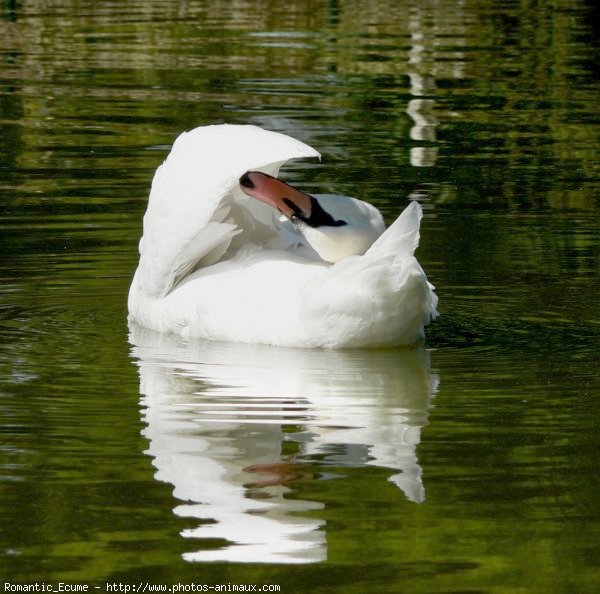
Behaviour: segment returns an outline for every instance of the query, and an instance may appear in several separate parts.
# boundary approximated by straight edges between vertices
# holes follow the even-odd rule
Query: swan
[[[387,230],[380,212],[372,205],[348,196],[306,194],[276,178],[281,166],[290,159],[321,156],[315,149],[289,136],[250,125],[221,124],[199,127],[179,135],[170,153],[154,174],[139,247],[139,261],[128,295],[129,322],[154,330],[205,339],[286,346],[340,348],[409,345],[423,338],[424,326],[436,316],[437,295],[413,254],[418,244],[422,208],[413,201]]]

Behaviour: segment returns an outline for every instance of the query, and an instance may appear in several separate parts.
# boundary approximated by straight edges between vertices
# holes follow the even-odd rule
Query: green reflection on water
[[[152,2],[122,4],[63,1],[52,6],[28,0],[4,5],[0,59],[0,367],[2,423],[0,564],[6,580],[121,581],[280,583],[283,591],[384,591],[592,592],[598,581],[598,461],[595,438],[598,415],[598,81],[593,66],[593,4],[576,2],[439,3],[414,5],[385,2],[274,3]],[[283,174],[309,191],[355,194],[375,203],[391,221],[411,197],[426,208],[419,258],[441,295],[441,319],[428,330],[430,366],[423,369],[440,380],[430,405],[421,409],[420,438],[414,450],[426,496],[419,505],[389,481],[392,466],[341,463],[353,451],[344,440],[313,453],[300,442],[310,421],[282,422],[281,462],[291,466],[284,499],[322,504],[297,516],[321,522],[327,561],[302,566],[184,562],[186,552],[224,548],[224,539],[183,539],[181,532],[199,527],[200,521],[172,513],[182,501],[153,465],[140,383],[126,328],[125,300],[151,176],[180,130],[218,121],[258,124],[299,137],[324,153],[323,163],[290,163]],[[394,351],[385,355],[355,354],[376,379],[396,374],[406,353]],[[381,414],[400,392],[388,390],[372,410]]]

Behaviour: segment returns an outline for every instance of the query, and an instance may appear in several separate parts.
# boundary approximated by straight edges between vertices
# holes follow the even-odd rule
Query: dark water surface
[[[385,2],[121,2],[5,0],[0,25],[0,514],[0,575],[6,583],[84,583],[104,589],[106,584],[280,584],[282,592],[597,592],[600,587],[599,326],[599,275],[598,36],[591,26],[598,12],[594,2]],[[151,176],[180,130],[222,121],[257,124],[298,137],[323,152],[323,163],[289,163],[283,176],[309,191],[347,193],[376,203],[390,222],[411,199],[425,208],[418,258],[439,290],[441,318],[429,328],[426,346],[400,350],[328,352],[192,342],[126,328],[126,302]]]

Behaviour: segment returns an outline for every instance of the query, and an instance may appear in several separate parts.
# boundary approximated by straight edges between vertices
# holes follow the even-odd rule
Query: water
[[[2,428],[0,447],[0,572],[5,581],[104,584],[280,584],[282,592],[596,592],[599,581],[598,343],[599,208],[597,35],[591,26],[597,11],[592,2],[373,2],[281,3],[44,2],[4,2],[0,31],[0,365]],[[222,121],[257,124],[298,137],[324,153],[322,163],[289,163],[283,176],[309,191],[355,194],[376,204],[390,222],[411,198],[425,208],[418,258],[440,293],[440,316],[423,347],[378,351],[325,352],[182,341],[127,327],[125,302],[152,173],[181,129]]]

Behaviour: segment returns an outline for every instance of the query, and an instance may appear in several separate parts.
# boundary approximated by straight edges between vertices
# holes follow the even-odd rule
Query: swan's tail
[[[423,214],[421,205],[414,200],[401,214],[396,220],[376,242],[367,253],[371,253],[374,258],[380,254],[389,253],[396,254],[401,261],[411,257],[415,266],[421,273],[429,288],[429,297],[428,318],[423,321],[425,325],[438,316],[437,308],[438,298],[435,292],[435,287],[428,281],[425,273],[414,256],[414,252],[419,245],[420,235],[420,224]]]
[[[355,346],[388,346],[414,343],[423,337],[423,327],[437,316],[437,297],[423,270],[413,255],[419,241],[419,229],[422,212],[421,206],[413,201],[364,255],[348,258],[339,262],[322,277],[311,282],[304,295],[304,302],[309,311],[308,320],[319,320],[321,337],[324,343],[332,347]]]

